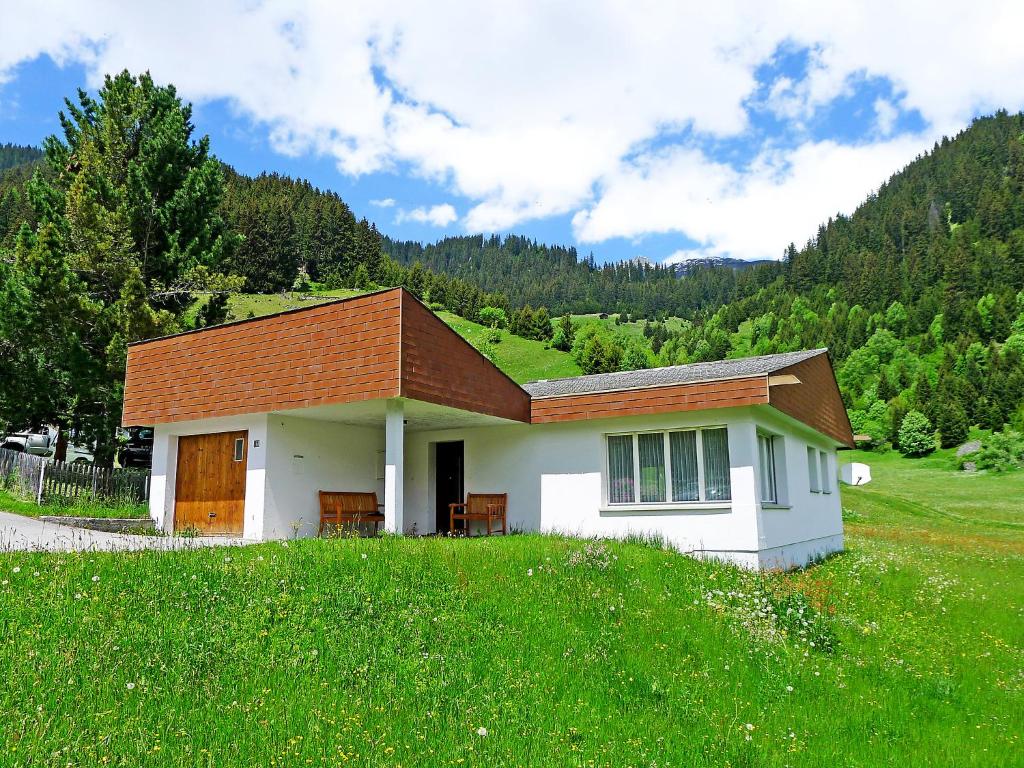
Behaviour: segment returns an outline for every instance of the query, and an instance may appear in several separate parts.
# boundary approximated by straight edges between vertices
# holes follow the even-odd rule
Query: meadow
[[[1024,473],[962,475],[947,452],[918,462],[889,454],[846,455],[872,464],[876,481],[862,488],[843,488],[849,551],[800,573],[756,575],[683,557],[644,542],[589,542],[535,535],[472,540],[377,538],[292,541],[240,548],[162,553],[76,554],[0,553],[0,763],[6,766],[476,765],[499,766],[1021,766],[1024,699]]]

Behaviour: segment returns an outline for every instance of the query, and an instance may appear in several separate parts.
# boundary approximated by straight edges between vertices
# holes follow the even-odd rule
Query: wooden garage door
[[[178,441],[174,526],[175,531],[193,530],[203,535],[242,535],[244,522],[244,504],[246,481],[247,431],[221,433],[180,437]]]

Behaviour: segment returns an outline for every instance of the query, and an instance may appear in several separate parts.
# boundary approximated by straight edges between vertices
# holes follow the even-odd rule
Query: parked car
[[[56,450],[59,432],[57,428],[52,426],[45,426],[40,428],[18,433],[12,433],[0,438],[0,448],[49,458],[53,458]],[[93,449],[88,445],[75,442],[75,434],[73,430],[69,436],[65,459],[66,463],[83,464],[92,464],[94,460]]]
[[[119,462],[122,467],[132,467],[149,469],[151,467],[154,437],[154,432],[151,427],[133,426],[124,430],[124,441],[119,453]]]
[[[21,452],[41,456],[47,456],[52,454],[56,446],[58,432],[54,427],[45,426],[40,428],[16,433],[12,433],[0,438],[0,448],[17,452]]]

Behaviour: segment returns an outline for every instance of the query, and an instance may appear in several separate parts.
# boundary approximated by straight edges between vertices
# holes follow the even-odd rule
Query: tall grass
[[[801,574],[758,576],[650,547],[524,535],[489,539],[335,539],[217,550],[104,554],[0,553],[0,749],[4,765],[440,765],[557,766],[1012,765],[1020,759],[1022,573],[1019,556],[942,549],[875,538],[856,539],[849,553]]]
[[[147,503],[137,503],[128,494],[114,497],[97,497],[86,493],[69,500],[58,498],[45,499],[42,505],[37,504],[36,500],[19,493],[14,487],[0,485],[0,511],[11,512],[30,516],[53,515],[83,517],[122,518],[136,518],[143,519],[149,516]]]

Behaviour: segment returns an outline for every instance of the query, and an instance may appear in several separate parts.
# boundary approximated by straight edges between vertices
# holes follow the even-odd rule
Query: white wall
[[[776,470],[778,486],[785,489],[785,496],[780,496],[780,505],[760,504],[760,559],[762,568],[787,568],[804,565],[810,560],[843,549],[843,529],[836,449],[821,435],[769,410],[758,410],[755,416],[757,425],[764,433],[776,435]],[[811,491],[807,451],[808,445],[814,449],[816,458],[821,450],[828,456],[829,493]],[[758,477],[761,468],[755,464]],[[779,442],[784,450],[779,451]]]
[[[582,536],[658,535],[679,550],[755,564],[759,547],[754,468],[754,424],[751,409],[725,409],[711,413],[687,413],[541,425],[525,425],[409,433],[407,437],[406,461],[405,514],[407,530],[435,531],[432,443],[462,439],[465,444],[465,488],[467,492],[509,492],[509,525],[516,529],[550,531]],[[602,473],[605,462],[605,434],[614,432],[724,425],[729,429],[732,494],[732,502],[687,505],[610,508],[603,505]]]
[[[465,447],[465,491],[509,493],[508,525],[513,529],[549,531],[581,536],[655,535],[684,552],[732,561],[750,567],[790,567],[842,547],[842,521],[835,451],[824,437],[766,408],[737,408],[712,411],[552,424],[485,427],[405,433],[404,531],[410,535],[436,532],[434,496],[434,446],[439,442],[462,440]],[[319,521],[317,490],[374,490],[384,502],[380,462],[385,446],[384,430],[300,418],[265,415],[157,426],[155,433],[151,511],[159,526],[171,530],[177,435],[249,429],[245,538],[280,538],[316,534]],[[605,436],[611,432],[726,426],[729,432],[732,502],[611,507],[604,503]],[[771,506],[760,503],[756,436],[759,429],[779,435],[778,456],[781,505]],[[810,493],[806,445],[828,452],[832,494]]]
[[[174,497],[176,475],[178,436],[248,430],[244,534],[245,539],[262,539],[264,501],[266,474],[267,416],[258,414],[242,416],[155,425],[149,509],[158,529],[168,532],[173,531]]]
[[[379,502],[383,503],[383,480],[378,478],[378,453],[384,451],[384,430],[299,418],[270,415],[268,421],[267,483],[262,536],[269,539],[316,535],[319,527],[319,504],[317,494],[318,490],[377,492]]]

